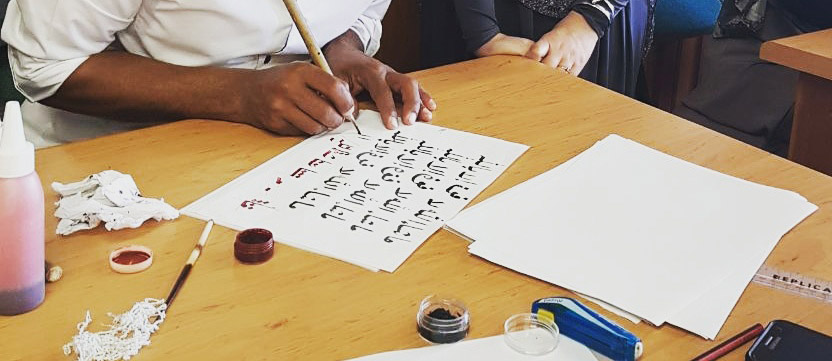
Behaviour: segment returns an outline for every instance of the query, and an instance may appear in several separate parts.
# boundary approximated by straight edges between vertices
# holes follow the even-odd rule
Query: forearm
[[[454,6],[468,53],[473,53],[479,49],[498,34],[500,30],[496,18],[494,0],[454,0]]]
[[[74,71],[61,86],[55,94],[41,101],[43,104],[77,113],[116,119],[148,121],[177,120],[191,118],[200,118],[236,121],[245,121],[239,118],[242,100],[237,89],[245,82],[245,78],[251,70],[230,69],[213,67],[188,67],[169,64],[129,53],[116,51],[106,51],[92,56]]]
[[[337,57],[341,51],[355,51],[364,52],[364,44],[356,33],[350,29],[326,44],[322,50],[325,56],[329,59],[329,57]]]
[[[599,38],[604,36],[611,23],[613,18],[629,3],[629,0],[582,0],[575,3],[572,9],[576,12],[583,16],[588,25],[595,31]]]

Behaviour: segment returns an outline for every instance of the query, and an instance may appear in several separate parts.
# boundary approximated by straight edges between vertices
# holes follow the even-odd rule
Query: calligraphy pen
[[[333,72],[328,63],[321,50],[316,44],[314,37],[308,26],[306,21],[295,0],[283,0],[283,1],[301,36],[314,63],[320,68],[330,75],[334,76]],[[353,124],[358,134],[362,134],[353,116],[353,109],[349,109],[351,110],[345,115],[345,119]]]

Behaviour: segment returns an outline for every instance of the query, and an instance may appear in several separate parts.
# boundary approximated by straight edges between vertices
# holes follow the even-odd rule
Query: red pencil
[[[754,325],[742,332],[732,337],[724,342],[705,352],[691,361],[710,361],[715,360],[725,355],[757,337],[763,332],[764,328],[759,323]]]

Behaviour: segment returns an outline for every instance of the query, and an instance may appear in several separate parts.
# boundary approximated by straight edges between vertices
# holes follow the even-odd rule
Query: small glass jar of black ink
[[[422,300],[417,315],[417,329],[422,338],[431,343],[440,344],[453,343],[462,340],[467,336],[469,329],[469,312],[463,302],[450,298],[439,297],[435,295],[431,295]]]

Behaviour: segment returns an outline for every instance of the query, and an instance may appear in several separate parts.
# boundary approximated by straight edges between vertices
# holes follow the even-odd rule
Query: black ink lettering
[[[438,208],[438,206],[445,203],[446,202],[441,201],[437,201],[431,198],[427,202],[428,205],[435,208]]]
[[[356,157],[359,161],[359,165],[366,167],[374,167],[370,158],[382,158],[374,153],[375,152],[370,151],[366,151],[366,152],[359,153]]]
[[[307,203],[298,201],[295,201],[289,204],[289,208],[294,209],[298,208],[297,207],[296,204],[304,205],[306,206],[315,207],[311,204]]]
[[[339,186],[343,185],[347,185],[347,184],[340,181],[339,178],[344,178],[343,176],[337,175],[336,175],[324,181],[325,188],[329,190],[336,191]]]
[[[326,197],[330,197],[330,195],[323,193],[317,191],[317,188],[314,188],[314,189],[303,194],[300,198],[306,200],[308,196],[309,197],[310,197],[310,194],[315,195],[321,195]],[[315,196],[308,199],[312,202],[314,202],[318,199]]]
[[[439,176],[445,176],[445,170],[449,167],[439,164],[435,163],[435,161],[432,161],[427,164],[428,171],[435,174]]]
[[[459,187],[463,189],[464,190],[469,190],[469,188],[461,185],[452,185],[446,189],[446,191],[452,198],[459,199],[468,200],[468,198],[464,197],[463,197],[458,193],[460,192],[455,191],[454,188]]]
[[[354,212],[353,210],[346,207],[340,205],[340,203],[336,202],[336,206],[335,204],[329,211],[339,216],[344,216],[345,213],[343,211],[339,211],[342,209],[345,210],[349,212]]]
[[[407,221],[401,221],[402,224],[398,226],[394,232],[395,234],[399,234],[402,235],[406,237],[410,237],[411,233],[405,229],[407,228],[411,228],[417,230],[422,230],[424,229],[414,226],[410,225]]]
[[[369,190],[374,191],[381,185],[379,184],[370,182],[370,179],[366,179],[364,183],[364,187]]]
[[[377,219],[385,222],[389,222],[389,220],[370,214],[373,212],[368,210],[368,214],[363,217],[361,221],[362,224],[366,224],[370,226],[376,225],[373,219]]]
[[[326,213],[322,213],[321,216],[321,218],[327,219],[330,218],[334,218],[343,221],[345,221],[345,219],[338,217],[337,216]]]
[[[480,157],[474,164],[485,168],[490,170],[491,168],[485,165],[487,165],[488,164],[496,166],[500,166],[500,164],[486,161],[486,157],[483,155],[484,156],[480,156]]]
[[[384,241],[388,243],[392,243],[395,241],[405,241],[410,242],[410,240],[407,240],[402,238],[391,236],[386,236],[384,239]]]
[[[401,131],[397,131],[392,135],[391,140],[395,143],[400,144],[404,144],[408,139],[411,139],[402,135],[401,136]]]
[[[381,169],[382,176],[381,177],[382,181],[401,183],[398,179],[400,176],[399,174],[404,173],[405,171],[399,167],[393,166],[389,166]],[[400,173],[396,175],[395,173]]]
[[[420,189],[426,190],[432,190],[435,188],[427,186],[427,181],[432,180],[439,183],[439,178],[435,178],[428,174],[424,173],[421,173],[416,175],[411,178],[412,182]],[[424,180],[420,180],[421,177]]]
[[[349,197],[353,201],[350,203],[354,203],[360,205],[364,205],[364,204],[366,200],[366,191],[364,190],[359,190],[352,192]],[[349,201],[351,200],[346,200]]]
[[[436,215],[436,211],[435,211],[431,209],[423,209],[425,210],[420,210],[414,214],[415,217],[421,220],[422,220],[429,222],[438,221],[441,219],[437,216]]]
[[[398,188],[397,188],[395,192],[396,196],[402,199],[407,200],[409,195],[410,195],[414,194],[411,192],[407,192],[400,187]]]
[[[353,225],[349,228],[353,231],[358,231],[356,230],[361,229],[369,232],[373,232],[372,230],[358,225]]]
[[[392,148],[388,145],[384,145],[381,143],[376,143],[374,146],[374,147],[379,153],[384,154],[389,154],[390,152],[390,148]]]

